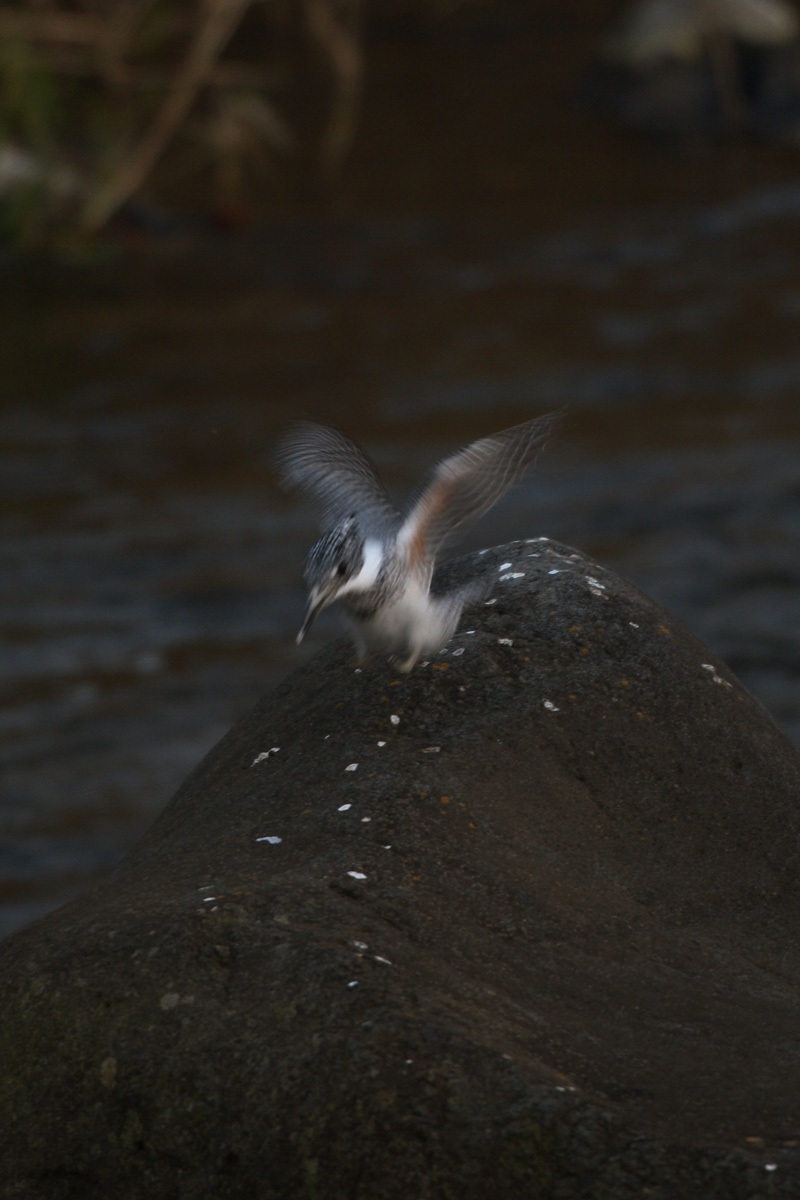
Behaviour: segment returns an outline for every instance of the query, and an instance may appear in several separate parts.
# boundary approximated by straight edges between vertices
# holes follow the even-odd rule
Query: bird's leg
[[[368,651],[367,644],[360,632],[355,622],[348,622],[349,631],[353,640],[356,653],[356,665],[361,666],[365,663],[368,657]]]
[[[409,673],[414,667],[419,659],[420,653],[419,651],[415,651],[407,658],[397,662],[398,671],[399,670],[404,673]]]

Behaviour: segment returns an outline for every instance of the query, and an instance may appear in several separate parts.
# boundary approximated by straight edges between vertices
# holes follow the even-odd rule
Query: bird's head
[[[359,578],[364,564],[364,540],[358,529],[355,516],[351,515],[323,535],[311,548],[304,566],[304,578],[309,591],[309,597],[303,622],[296,639],[299,644],[318,614]]]

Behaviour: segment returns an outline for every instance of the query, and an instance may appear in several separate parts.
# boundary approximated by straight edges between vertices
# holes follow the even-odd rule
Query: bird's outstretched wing
[[[488,511],[523,475],[536,459],[561,414],[557,412],[521,424],[475,442],[440,463],[435,469],[432,478],[412,507],[399,532],[399,540],[407,546],[413,567],[430,568],[439,549],[467,525]]]
[[[373,465],[364,453],[347,437],[331,427],[311,422],[300,422],[288,430],[278,442],[275,458],[281,481],[286,488],[300,490],[309,501],[324,532],[352,514],[357,516],[364,531],[378,533],[389,528],[396,529],[400,523],[399,515],[389,500]]]

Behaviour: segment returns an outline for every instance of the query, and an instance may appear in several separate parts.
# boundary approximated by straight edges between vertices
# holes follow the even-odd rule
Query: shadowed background
[[[217,231],[185,205],[158,236],[123,227],[80,263],[4,250],[0,275],[2,382],[0,386],[0,934],[53,907],[112,864],[139,836],[193,765],[265,690],[337,632],[333,616],[320,621],[303,647],[293,645],[303,606],[300,566],[315,531],[309,515],[277,490],[269,459],[277,432],[296,416],[331,421],[367,446],[394,496],[402,499],[434,461],[467,441],[564,405],[568,417],[527,483],[480,523],[464,548],[543,533],[582,548],[642,586],[723,656],[796,741],[800,735],[800,420],[800,157],[796,145],[730,140],[653,141],[624,131],[577,104],[578,81],[616,6],[539,3],[517,20],[488,6],[384,26],[366,37],[364,92],[355,141],[339,177],[323,187],[279,188],[257,221]]]

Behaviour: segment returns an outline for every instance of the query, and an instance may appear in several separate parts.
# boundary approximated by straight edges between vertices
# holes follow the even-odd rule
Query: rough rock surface
[[[451,563],[449,583],[482,572],[495,582],[487,602],[469,611],[446,653],[404,678],[380,662],[356,671],[344,642],[326,650],[244,718],[193,773],[138,848],[100,886],[0,945],[0,1194],[22,1200],[69,1198],[391,1200],[550,1197],[691,1199],[800,1196],[800,895],[798,889],[800,758],[763,709],[700,643],[639,591],[568,548],[536,539]]]

